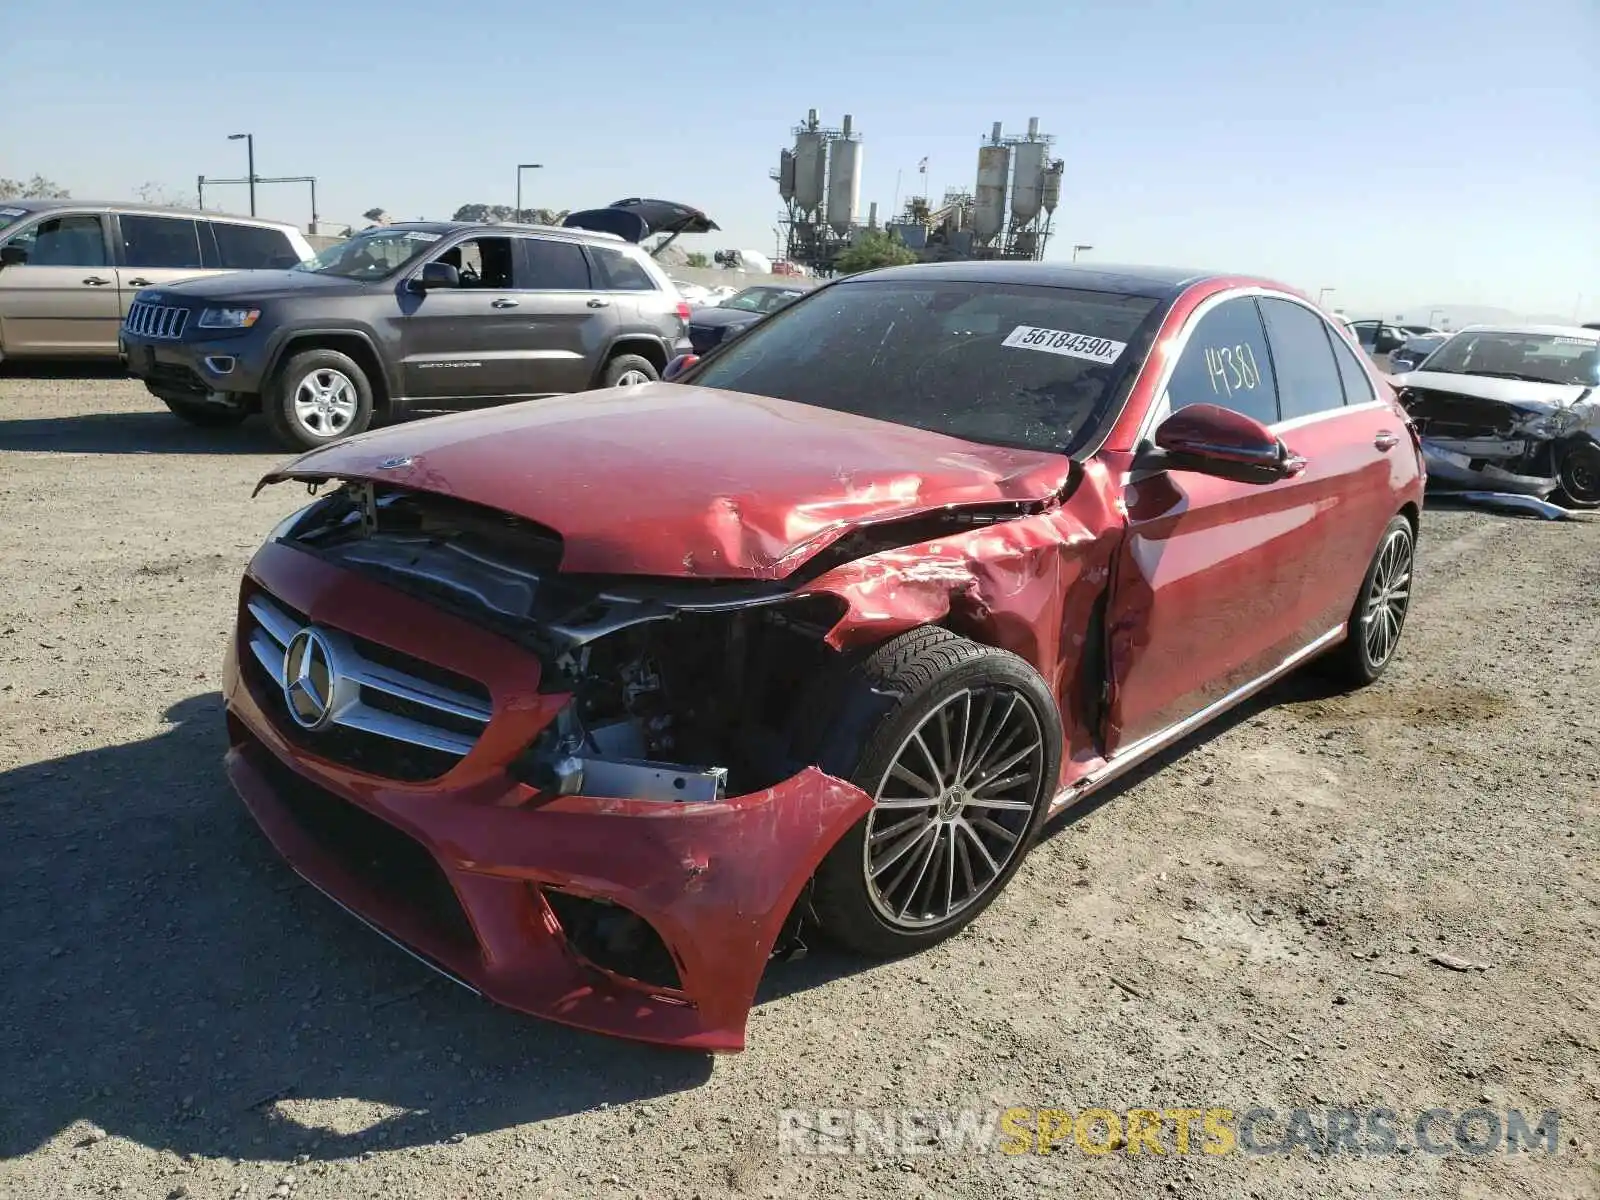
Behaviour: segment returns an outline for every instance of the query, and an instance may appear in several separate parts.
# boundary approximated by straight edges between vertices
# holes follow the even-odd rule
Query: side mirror
[[[667,364],[661,376],[662,382],[672,382],[700,360],[698,355],[692,354],[684,354],[676,357]]]
[[[1243,483],[1265,485],[1297,474],[1305,468],[1305,460],[1294,455],[1263,424],[1245,415],[1213,404],[1199,404],[1176,410],[1156,429],[1153,446],[1145,448],[1135,460],[1134,471],[1188,471]]]
[[[458,288],[460,284],[460,275],[457,268],[449,264],[435,261],[423,264],[419,272],[408,281],[410,291],[421,292],[438,289]]]
[[[28,252],[23,246],[9,245],[0,246],[0,267],[25,265],[28,261]]]

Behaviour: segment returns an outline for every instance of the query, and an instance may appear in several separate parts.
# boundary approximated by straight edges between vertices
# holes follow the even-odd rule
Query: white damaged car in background
[[[1579,326],[1472,326],[1457,332],[1430,354],[1420,368],[1391,378],[1422,439],[1431,488],[1460,494],[1464,498],[1512,505],[1552,517],[1565,515],[1551,500],[1572,508],[1600,509],[1600,331]]]

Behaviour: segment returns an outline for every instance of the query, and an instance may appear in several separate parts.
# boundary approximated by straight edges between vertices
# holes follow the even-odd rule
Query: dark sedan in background
[[[718,305],[696,309],[691,315],[688,332],[696,354],[702,355],[737,336],[768,314],[778,311],[804,295],[808,289],[800,286],[781,286],[765,285],[749,287],[731,296]]]

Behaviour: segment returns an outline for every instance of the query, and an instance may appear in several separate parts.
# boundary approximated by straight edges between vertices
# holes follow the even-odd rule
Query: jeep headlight
[[[198,322],[199,328],[216,329],[247,329],[253,326],[260,317],[259,309],[236,307],[221,307],[205,309]]]

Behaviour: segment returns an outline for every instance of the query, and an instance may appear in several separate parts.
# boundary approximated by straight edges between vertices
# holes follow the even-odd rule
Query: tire
[[[1323,660],[1326,673],[1348,687],[1359,688],[1375,682],[1393,661],[1409,608],[1415,549],[1415,532],[1408,518],[1398,515],[1387,524],[1347,621],[1345,640]]]
[[[608,361],[602,375],[601,387],[608,388],[622,386],[630,386],[659,380],[659,372],[649,360],[639,355],[621,354]]]
[[[243,422],[249,414],[249,408],[242,404],[229,406],[161,397],[162,401],[174,415],[194,426],[205,428],[224,428],[236,426]]]
[[[917,952],[954,934],[984,911],[1017,871],[1047,813],[1059,774],[1063,730],[1046,682],[1021,658],[932,627],[918,628],[893,639],[850,668],[830,701],[835,716],[817,758],[825,771],[858,784],[877,805],[830,850],[816,874],[810,903],[824,935],[843,948],[878,958]],[[974,783],[985,772],[991,783]]]
[[[286,447],[297,450],[312,449],[362,432],[370,426],[373,414],[372,388],[363,369],[347,355],[330,349],[313,349],[294,355],[279,370],[263,395],[263,410],[275,438]]]
[[[1561,491],[1569,507],[1586,509],[1600,508],[1600,447],[1591,442],[1577,441],[1567,447],[1558,466],[1558,477]]]

